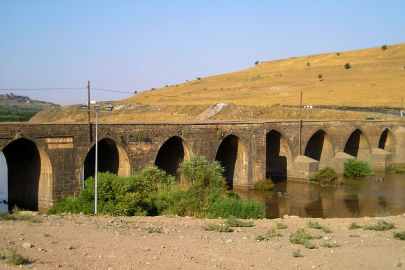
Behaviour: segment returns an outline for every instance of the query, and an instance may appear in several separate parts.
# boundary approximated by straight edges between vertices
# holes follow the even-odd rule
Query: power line
[[[52,90],[69,90],[82,89],[86,89],[86,87],[82,87],[78,88],[32,88],[10,89],[0,89],[0,91],[15,91],[19,90],[24,91],[35,91]]]

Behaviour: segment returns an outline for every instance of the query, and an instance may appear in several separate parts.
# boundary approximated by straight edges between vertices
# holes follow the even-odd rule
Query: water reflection
[[[377,174],[373,179],[380,179],[385,178],[385,181],[376,181],[364,178],[351,179],[349,178],[344,179],[344,185],[340,187],[322,186],[301,181],[289,180],[276,183],[276,191],[235,191],[242,196],[240,197],[258,200],[267,206],[266,212],[268,218],[277,218],[286,215],[294,215],[302,217],[327,218],[333,218],[374,216],[375,213],[384,213],[388,212],[393,215],[401,214],[405,214],[405,175],[393,174],[386,174],[383,172]]]

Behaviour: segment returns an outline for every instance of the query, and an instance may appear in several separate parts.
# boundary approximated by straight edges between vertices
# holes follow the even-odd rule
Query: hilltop
[[[60,105],[49,102],[34,100],[27,96],[21,96],[11,93],[9,94],[0,95],[0,122],[21,121],[19,122],[27,121],[37,113],[45,108],[50,108],[55,107]]]
[[[363,119],[369,116],[380,120],[394,117],[389,115],[350,112],[346,110],[386,111],[400,111],[405,85],[405,43],[388,46],[342,52],[335,52],[263,62],[251,68],[236,72],[197,79],[180,84],[144,91],[127,99],[115,102],[115,105],[122,105],[112,114],[103,114],[101,121],[171,121],[241,119],[298,119],[299,115],[300,93],[303,92],[303,105],[311,105],[315,108],[310,110],[311,119]],[[86,121],[86,116],[79,111],[79,106],[65,106],[56,110],[46,110],[31,120],[37,122],[43,121],[80,122]],[[226,105],[211,112],[210,106],[222,103]],[[208,119],[199,117],[207,114],[211,115]],[[305,110],[302,117],[306,117]]]

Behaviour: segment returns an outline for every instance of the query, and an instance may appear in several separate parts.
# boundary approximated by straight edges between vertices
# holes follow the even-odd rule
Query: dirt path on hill
[[[224,220],[205,220],[186,217],[110,217],[106,216],[92,217],[65,214],[60,216],[43,216],[37,217],[43,222],[35,223],[27,221],[0,221],[0,254],[12,248],[20,254],[29,258],[29,264],[22,266],[11,266],[0,260],[0,269],[216,269],[389,269],[398,267],[405,263],[405,241],[393,239],[393,231],[405,231],[405,215],[383,218],[394,223],[397,228],[389,231],[347,230],[351,223],[356,222],[360,225],[376,225],[380,218],[312,219],[293,217],[269,220],[254,220],[254,226],[249,228],[234,228],[233,232],[223,233],[202,230],[203,225],[209,223],[221,224]],[[317,249],[308,249],[301,245],[291,244],[289,240],[290,234],[303,227],[313,235],[320,235],[326,238],[310,241],[316,245]],[[284,236],[256,242],[256,235],[265,235],[270,228],[275,228],[281,220],[289,228],[276,230]],[[322,225],[330,228],[332,232],[325,234],[322,230],[310,229],[307,224],[309,220],[318,222]],[[321,247],[324,242],[332,244],[337,243],[341,247],[333,248]],[[158,228],[162,233],[148,233],[144,228]],[[304,257],[293,257],[293,251],[299,251]]]

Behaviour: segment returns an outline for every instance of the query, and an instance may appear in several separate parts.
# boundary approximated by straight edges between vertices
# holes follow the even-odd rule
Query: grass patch
[[[240,220],[233,216],[230,216],[225,222],[225,224],[229,227],[251,227],[253,226],[253,222],[249,222]]]
[[[386,171],[389,172],[394,172],[400,174],[401,174],[405,173],[405,168],[402,168],[389,166],[387,168],[386,166]]]
[[[355,237],[353,238],[360,237],[360,235],[359,235],[349,235],[349,237]]]
[[[303,255],[298,252],[300,251],[293,251],[293,257],[303,257]]]
[[[319,171],[319,172],[315,174],[310,177],[310,181],[320,182],[321,183],[338,184],[340,183],[339,178],[339,176],[333,168],[327,166]]]
[[[270,229],[267,232],[266,236],[271,237],[269,238],[278,237],[282,237],[284,236],[280,233],[277,233],[276,229],[274,228]]]
[[[43,236],[46,237],[50,237],[50,234],[46,233],[44,233]]]
[[[386,231],[395,228],[395,225],[393,223],[384,221],[380,221],[375,225],[368,225],[363,227],[364,230],[369,230],[382,231]]]
[[[271,190],[275,189],[275,186],[271,179],[264,179],[255,183],[253,188],[256,190]]]
[[[233,230],[229,228],[226,224],[221,224],[207,223],[209,224],[205,224],[202,228],[207,231],[225,232],[232,232]]]
[[[5,257],[8,257],[5,259],[6,263],[13,265],[23,265],[29,263],[29,262],[28,258],[22,256],[15,251],[17,250],[11,249],[10,250],[10,255]]]
[[[331,232],[330,228],[324,226],[319,224],[319,222],[315,222],[309,221],[308,222],[307,224],[309,228],[318,229],[322,229],[325,233],[329,233]]]
[[[161,229],[160,228],[150,227],[145,227],[147,228],[142,228],[142,230],[143,230],[150,234],[153,233],[162,233]]]
[[[379,212],[381,213],[377,212],[372,214],[376,217],[388,217],[392,215],[388,212]]]
[[[306,248],[311,249],[315,249],[313,248],[317,247],[309,242],[310,239],[314,239],[315,238],[308,233],[307,233],[304,228],[298,228],[296,232],[292,233],[289,237],[289,239],[291,243],[304,245]]]
[[[38,218],[26,214],[22,214],[21,209],[17,207],[19,206],[14,206],[10,214],[6,211],[0,212],[0,220],[22,221],[29,221],[33,223],[42,223],[42,220]]]
[[[279,222],[281,223],[277,222],[277,229],[287,229],[288,227],[285,223],[281,222]]]
[[[340,247],[340,245],[336,243],[331,244],[326,242],[324,242],[322,246],[322,247],[331,248],[335,248]]]
[[[348,229],[351,230],[361,229],[363,227],[359,225],[355,222],[351,223],[351,224]]]
[[[369,161],[365,160],[357,159],[351,159],[347,162],[344,162],[344,170],[343,172],[345,176],[354,177],[370,175],[373,175],[373,170],[372,166]]]
[[[403,240],[405,240],[405,230],[401,232],[394,232],[393,235],[394,239]]]
[[[257,235],[255,238],[256,241],[263,241],[268,239],[264,236],[262,235]]]

